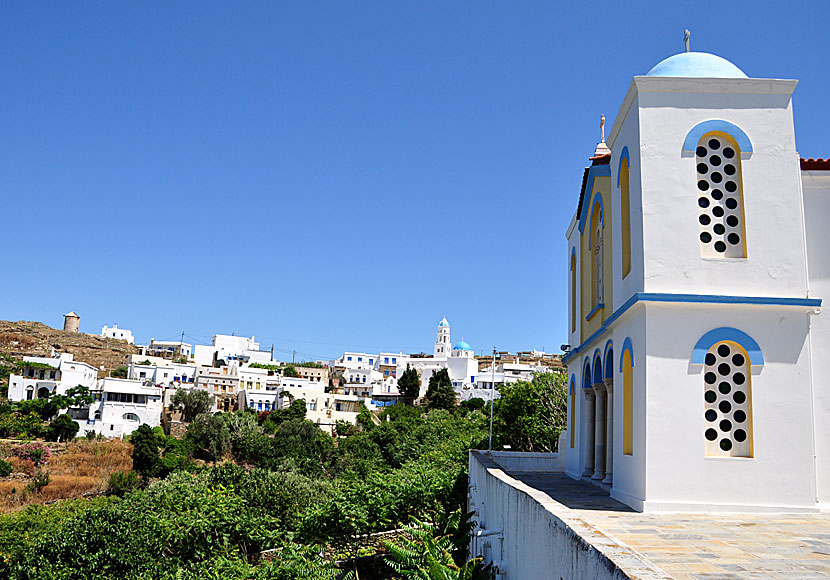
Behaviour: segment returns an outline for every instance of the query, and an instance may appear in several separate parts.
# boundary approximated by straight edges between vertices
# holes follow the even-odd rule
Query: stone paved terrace
[[[630,551],[640,555],[656,568],[675,580],[806,580],[830,577],[830,514],[771,515],[767,514],[646,514],[635,512],[586,482],[578,482],[560,473],[520,472],[505,471],[507,475],[543,493],[566,509],[574,519],[583,519],[617,542],[624,552]],[[629,572],[628,577],[637,578],[639,574]]]

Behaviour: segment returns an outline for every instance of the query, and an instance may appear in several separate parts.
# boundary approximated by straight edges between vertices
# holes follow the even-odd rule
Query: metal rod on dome
[[[494,407],[494,398],[495,376],[496,347],[494,345],[493,350],[493,356],[491,377],[491,395],[489,436],[488,449],[488,453],[492,452],[493,425]]]
[[[684,31],[684,36],[685,52],[690,52],[690,32],[687,28]]]

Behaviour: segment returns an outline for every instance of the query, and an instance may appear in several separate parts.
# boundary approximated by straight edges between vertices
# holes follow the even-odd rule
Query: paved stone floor
[[[767,514],[642,514],[632,510],[588,483],[575,481],[561,474],[527,473],[509,473],[515,478],[543,492],[644,557],[676,580],[809,580],[830,577],[830,514],[771,515]]]

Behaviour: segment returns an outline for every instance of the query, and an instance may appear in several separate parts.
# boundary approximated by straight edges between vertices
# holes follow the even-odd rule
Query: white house
[[[103,326],[101,333],[102,337],[124,340],[130,344],[134,344],[134,338],[131,331],[127,329],[119,329],[116,323],[111,327],[106,326],[108,325]]]
[[[222,361],[227,364],[245,362],[250,363],[255,362],[267,364],[272,363],[272,357],[270,351],[260,351],[260,343],[254,341],[254,335],[250,338],[232,335],[224,335],[218,334],[213,336],[211,345],[196,345],[194,352],[194,359],[197,365],[212,366]]]
[[[79,432],[94,431],[106,437],[122,437],[131,433],[143,423],[153,427],[160,425],[163,406],[163,390],[156,386],[149,386],[143,381],[115,378],[103,378],[94,394],[95,401],[89,406],[87,421],[76,419],[81,428]]]
[[[794,136],[792,96],[797,81],[749,77],[735,65],[712,54],[685,52],[662,61],[643,76],[634,76],[605,143],[604,135],[585,172],[575,215],[566,233],[569,288],[569,352],[564,359],[570,379],[566,473],[604,485],[613,497],[641,511],[808,511],[830,506],[830,390],[826,378],[830,373],[830,321],[821,309],[822,299],[830,290],[830,160],[800,160]]]
[[[168,359],[173,359],[183,357],[190,358],[192,351],[192,345],[179,341],[159,341],[151,338],[150,344],[145,347],[142,354]]]
[[[73,354],[67,353],[62,353],[54,357],[36,357],[28,356],[23,359],[24,364],[21,375],[13,374],[9,376],[9,401],[15,401],[28,400],[50,396],[54,394],[65,394],[67,390],[81,385],[92,390],[97,386],[97,370],[91,365],[74,360]]]

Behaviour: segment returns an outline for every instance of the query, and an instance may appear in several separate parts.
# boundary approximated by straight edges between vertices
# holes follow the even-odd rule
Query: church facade
[[[569,375],[568,432],[564,440],[567,475],[604,485],[613,497],[640,511],[811,511],[830,507],[830,323],[821,302],[830,289],[830,160],[801,159],[796,147],[792,103],[796,80],[750,78],[733,64],[712,54],[687,52],[669,58],[632,81],[606,141],[604,136],[584,173],[577,211],[568,229],[569,351],[564,358]]]

